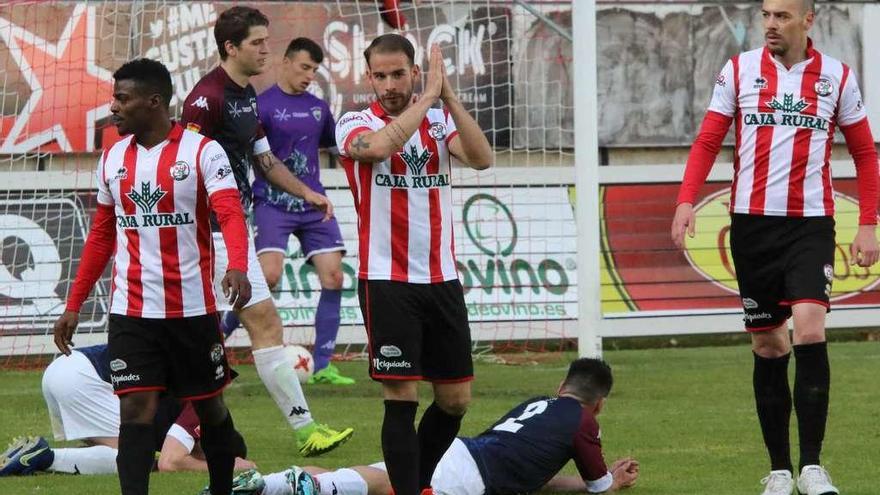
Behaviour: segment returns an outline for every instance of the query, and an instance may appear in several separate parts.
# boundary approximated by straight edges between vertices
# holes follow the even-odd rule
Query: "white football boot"
[[[795,483],[789,470],[774,470],[766,477],[761,480],[761,484],[766,486],[761,495],[791,495],[795,487]]]
[[[802,495],[839,495],[838,489],[832,485],[830,477],[826,470],[822,467],[817,465],[808,465],[803,467],[797,481],[798,492]]]

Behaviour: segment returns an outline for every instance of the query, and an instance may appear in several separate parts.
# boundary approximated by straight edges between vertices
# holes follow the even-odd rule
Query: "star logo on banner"
[[[96,121],[110,116],[110,103],[113,85],[111,72],[95,64],[96,44],[97,40],[95,7],[78,2],[57,41],[52,43],[0,16],[0,38],[8,47],[10,56],[18,65],[24,81],[30,86],[31,94],[8,130],[0,131],[0,152],[8,153],[26,152],[54,143],[60,151],[95,151]]]

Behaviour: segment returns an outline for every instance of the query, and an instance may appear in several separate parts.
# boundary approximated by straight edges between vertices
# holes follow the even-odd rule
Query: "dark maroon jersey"
[[[536,397],[522,403],[510,411],[491,427],[475,438],[461,438],[476,462],[489,495],[503,495],[536,492],[542,487],[569,462],[573,459],[589,491],[605,491],[610,485],[611,479],[602,453],[599,428],[594,415],[573,398]]]
[[[232,80],[223,68],[218,66],[199,81],[185,100],[181,120],[184,126],[216,141],[220,144],[228,156],[239,190],[243,207],[247,213],[252,202],[252,191],[249,177],[253,156],[270,150],[257,111],[256,93],[252,85],[240,86]]]

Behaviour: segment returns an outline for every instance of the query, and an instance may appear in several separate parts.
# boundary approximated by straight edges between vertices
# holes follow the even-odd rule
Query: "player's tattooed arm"
[[[266,152],[255,156],[256,171],[261,174],[265,178],[267,178],[267,174],[274,168],[278,159],[270,152]]]
[[[431,51],[427,78],[422,95],[390,123],[378,131],[366,131],[355,136],[347,145],[345,151],[350,158],[368,162],[377,162],[385,160],[400,149],[418,129],[428,111],[434,104],[440,96],[443,82],[443,61],[438,45],[433,45]]]
[[[366,142],[364,138],[363,134],[359,134],[351,144],[351,152],[355,154],[359,154],[364,151],[368,150],[370,146],[370,143]]]
[[[356,135],[347,145],[346,153],[350,158],[367,162],[377,162],[385,160],[400,149],[417,130],[431,105],[421,99],[411,106],[393,121],[378,131],[363,131]]]

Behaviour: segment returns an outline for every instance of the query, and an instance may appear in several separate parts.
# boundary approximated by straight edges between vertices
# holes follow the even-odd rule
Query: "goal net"
[[[401,32],[416,46],[416,63],[425,66],[429,45],[441,45],[447,74],[488,137],[496,154],[496,167],[486,173],[456,168],[453,179],[456,254],[476,347],[487,349],[547,349],[569,344],[576,336],[577,298],[573,179],[573,120],[571,68],[571,3],[542,1],[523,7],[519,3],[471,0],[423,1],[413,2],[380,1],[334,2],[235,2],[259,8],[270,18],[271,63],[269,69],[252,81],[259,93],[275,82],[285,46],[293,37],[306,36],[320,43],[326,57],[310,90],[326,100],[337,118],[345,111],[364,108],[374,97],[365,80],[364,48],[380,33]],[[109,121],[113,71],[130,58],[145,57],[161,60],[172,73],[175,90],[172,112],[179,115],[180,105],[194,84],[219,62],[212,29],[217,16],[233,2],[154,1],[6,2],[0,8],[0,199],[0,364],[11,365],[34,355],[54,354],[51,326],[62,310],[81,258],[95,202],[94,168],[100,152],[119,138]],[[359,352],[365,339],[356,291],[356,217],[345,179],[332,157],[322,157],[322,178],[334,203],[348,252],[342,265],[345,276],[339,342]],[[297,240],[291,238],[281,284],[274,295],[289,343],[310,344],[320,285],[313,269],[303,261]],[[79,346],[107,341],[109,268],[82,310],[75,342]],[[249,344],[243,329],[232,335],[231,346]]]

